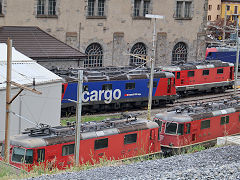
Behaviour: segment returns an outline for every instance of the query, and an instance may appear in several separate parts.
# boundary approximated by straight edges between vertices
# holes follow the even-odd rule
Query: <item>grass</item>
[[[193,153],[201,151],[206,149],[204,146],[200,145],[195,145],[197,146],[193,146],[189,147],[189,150],[188,148],[186,153]]]
[[[82,123],[90,121],[101,121],[108,118],[118,118],[121,116],[119,115],[109,115],[107,116],[86,116],[82,117],[81,121]],[[62,118],[61,120],[61,124],[62,126],[66,126],[67,122],[75,122],[76,120],[76,116],[72,117]]]
[[[0,165],[0,178],[6,177],[12,175],[12,172],[10,168],[2,165]]]

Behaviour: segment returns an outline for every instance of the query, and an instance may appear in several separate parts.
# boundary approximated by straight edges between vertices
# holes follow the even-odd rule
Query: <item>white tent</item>
[[[33,82],[33,78],[35,78],[36,90],[42,92],[41,96],[32,92],[24,90],[11,104],[10,125],[10,135],[17,134],[26,128],[32,127],[36,124],[42,123],[52,125],[52,126],[60,124],[61,102],[61,89],[62,79],[58,76],[53,73],[40,65],[30,58],[21,53],[14,48],[12,48],[12,81],[22,85],[32,87]],[[3,43],[0,43],[0,115],[0,141],[4,140],[5,126],[6,88],[7,55],[7,45]],[[12,84],[11,97],[13,97],[19,90],[19,88],[15,87]]]

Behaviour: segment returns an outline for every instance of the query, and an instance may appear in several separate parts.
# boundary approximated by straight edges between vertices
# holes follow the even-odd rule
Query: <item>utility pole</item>
[[[77,102],[77,110],[76,117],[75,134],[75,165],[78,166],[79,166],[80,147],[80,140],[81,124],[81,119],[82,103],[82,94],[83,78],[83,70],[79,70],[78,73],[78,85]]]
[[[153,40],[152,44],[153,46],[152,48],[153,54],[151,58],[151,71],[150,78],[149,89],[148,106],[148,114],[147,119],[150,120],[151,118],[151,114],[152,98],[153,85],[154,69],[155,62],[156,48],[156,19],[163,19],[164,17],[165,16],[158,15],[146,14],[145,17],[148,18],[154,19],[154,23],[153,36]]]
[[[10,103],[11,85],[11,79],[12,61],[12,39],[11,41],[8,37],[7,44],[7,73],[6,90],[6,109],[5,126],[5,138],[4,155],[4,161],[7,163],[9,163],[9,146],[10,142],[9,135],[9,127],[10,121],[9,123],[10,115],[10,107],[11,103]]]
[[[224,19],[223,32],[223,39],[221,40],[225,41],[225,29],[226,25],[227,11],[227,3],[225,6],[225,14]]]
[[[17,83],[11,80],[12,62],[12,39],[11,41],[8,37],[7,44],[7,69],[6,88],[6,108],[5,127],[5,135],[4,154],[4,161],[7,163],[9,163],[9,149],[10,141],[9,137],[10,115],[11,111],[10,110],[11,103],[17,98],[24,89],[40,95],[42,93],[36,90]],[[20,88],[19,92],[11,98],[11,85],[13,85],[19,88]]]
[[[234,96],[236,96],[237,79],[238,75],[239,58],[239,39],[238,35],[239,27],[239,19],[237,16],[237,26],[236,39],[237,49],[236,56],[235,71],[234,86]]]

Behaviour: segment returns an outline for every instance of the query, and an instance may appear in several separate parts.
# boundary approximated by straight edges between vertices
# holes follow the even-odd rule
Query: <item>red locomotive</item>
[[[92,122],[85,123],[81,125],[80,155],[79,159],[82,164],[87,163],[93,163],[97,161],[101,158],[112,159],[121,159],[129,157],[156,152],[160,152],[160,144],[158,138],[158,125],[156,122],[139,119],[135,118],[121,118],[113,120],[106,120],[98,123]],[[40,128],[36,128],[30,129],[24,134],[12,136],[10,140],[10,164],[19,167],[31,170],[32,166],[42,163],[47,167],[51,166],[63,169],[64,167],[73,165],[75,140],[75,126],[60,127],[53,127],[43,126]],[[0,158],[3,159],[4,151],[3,153],[4,146]]]
[[[174,66],[163,66],[159,68],[163,70],[173,72],[175,75],[175,80],[176,90],[179,95],[183,96],[189,93],[193,93],[201,91],[207,91],[222,92],[227,89],[232,88],[232,87],[234,83],[234,64],[232,63],[224,62],[217,60],[211,60],[213,61],[208,61],[188,63],[183,64]]]
[[[160,127],[159,130],[159,138],[162,150],[166,152],[171,151],[175,149],[180,149],[185,148],[192,145],[201,144],[206,144],[216,143],[217,137],[236,134],[240,134],[240,103],[236,100],[232,100],[230,101],[226,101],[210,103],[203,104],[199,103],[194,106],[184,105],[180,107],[176,107],[172,110],[167,112],[160,113],[155,116],[154,121],[158,123]]]

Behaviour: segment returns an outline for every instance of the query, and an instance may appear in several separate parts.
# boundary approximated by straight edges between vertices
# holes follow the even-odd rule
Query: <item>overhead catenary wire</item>
[[[16,116],[21,118],[22,119],[26,120],[28,122],[33,124],[37,126],[39,125],[36,121],[34,124],[34,122],[18,114],[12,111],[9,112]]]

